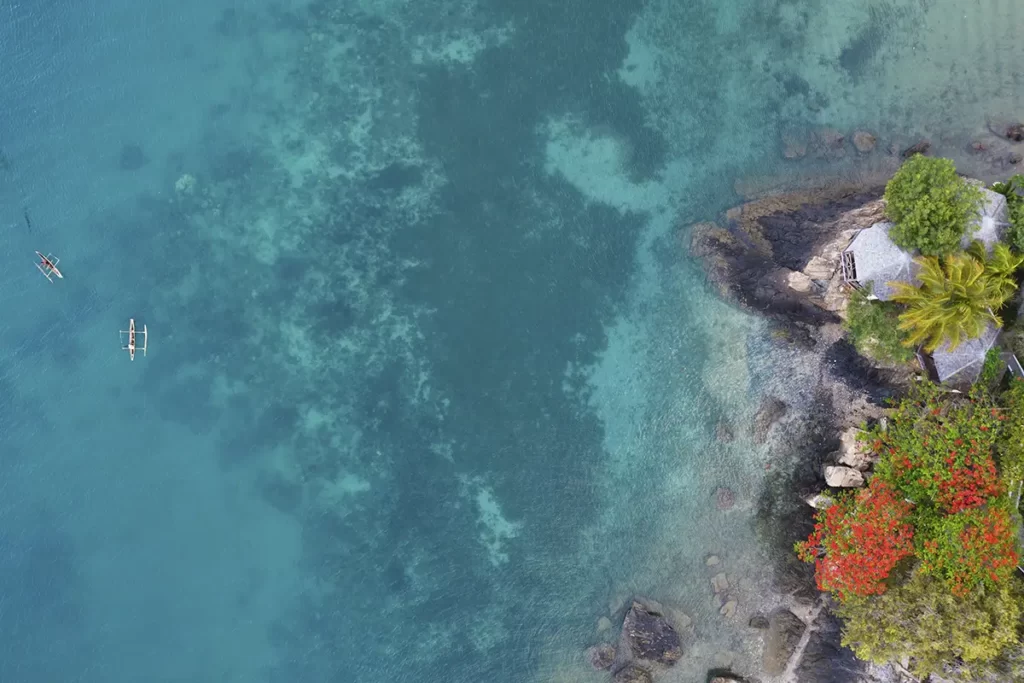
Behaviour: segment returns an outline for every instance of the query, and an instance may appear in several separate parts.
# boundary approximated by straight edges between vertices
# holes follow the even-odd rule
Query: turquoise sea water
[[[986,117],[1020,112],[1018,15],[1011,2],[870,2],[848,8],[825,2],[577,0],[506,2],[127,0],[6,2],[0,2],[0,350],[0,681],[97,683],[395,681],[587,682],[607,679],[587,669],[582,650],[613,635],[601,626],[635,593],[650,596],[694,620],[692,651],[663,681],[697,681],[711,665],[754,671],[757,652],[745,619],[760,608],[769,576],[750,520],[767,460],[746,430],[761,394],[782,389],[793,374],[757,322],[718,302],[685,252],[685,227],[737,202],[736,178],[822,173],[819,163],[781,161],[779,133],[821,125],[873,131],[883,142],[931,137],[940,152],[960,157]],[[712,603],[705,556],[720,555],[740,606],[736,618],[722,618]],[[117,341],[130,316],[151,331],[149,356],[130,362]],[[50,285],[32,266],[34,249],[59,255],[65,279]],[[722,485],[737,493],[734,510],[717,511],[713,494]],[[715,426],[731,420],[737,440],[720,444]]]

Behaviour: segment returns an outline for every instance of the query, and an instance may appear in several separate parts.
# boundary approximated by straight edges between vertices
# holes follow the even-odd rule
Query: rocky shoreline
[[[794,542],[806,537],[813,524],[812,515],[817,496],[831,487],[858,486],[872,463],[858,447],[854,435],[860,424],[882,417],[885,399],[899,392],[913,376],[904,368],[873,367],[846,341],[841,325],[847,297],[840,291],[839,257],[856,232],[882,219],[884,185],[851,183],[763,197],[730,209],[719,223],[699,223],[682,231],[690,252],[700,260],[710,282],[727,301],[770,322],[773,337],[784,341],[797,364],[818,369],[815,386],[803,388],[814,398],[794,406],[787,395],[764,395],[751,428],[754,443],[765,445],[775,466],[769,473],[756,510],[760,534],[772,551],[775,595],[765,601],[766,611],[750,619],[751,635],[763,639],[761,670],[748,678],[727,670],[709,670],[707,681],[759,683],[873,683],[915,680],[895,668],[866,665],[840,645],[839,625],[827,609],[827,598],[816,589],[812,566],[799,562],[792,551]],[[624,615],[618,641],[592,647],[586,654],[593,669],[610,671],[613,683],[652,683],[660,670],[680,659],[694,634],[692,619],[645,597],[634,597]],[[727,574],[720,572],[710,578],[723,615],[729,608],[730,592]],[[710,556],[707,567],[714,574],[718,558]]]
[[[845,338],[842,326],[846,303],[839,266],[840,255],[858,231],[878,222],[884,214],[883,183],[857,182],[767,196],[730,209],[719,223],[700,223],[686,230],[690,252],[700,259],[710,283],[730,302],[769,321],[775,338],[784,339],[800,362],[819,369],[814,386],[806,388],[815,399],[789,412],[783,429],[771,430],[771,422],[786,413],[787,396],[764,396],[754,423],[768,422],[768,446],[780,465],[768,478],[757,509],[761,536],[774,551],[775,590],[788,606],[777,608],[766,618],[762,667],[760,681],[794,681],[801,683],[892,681],[909,680],[898,669],[864,664],[840,644],[839,625],[826,608],[828,599],[815,588],[812,566],[799,562],[792,553],[793,543],[807,535],[812,525],[812,507],[830,487],[859,486],[872,463],[858,447],[855,434],[861,424],[882,417],[885,399],[898,393],[913,377],[905,368],[876,367],[860,356]]]
[[[768,322],[772,336],[786,349],[782,357],[803,370],[800,379],[785,379],[764,394],[751,426],[752,442],[768,450],[769,471],[757,505],[757,530],[772,559],[773,595],[762,596],[763,609],[748,620],[753,641],[761,634],[761,662],[757,671],[708,670],[706,680],[715,683],[918,683],[898,662],[882,667],[862,662],[840,644],[840,625],[828,608],[830,598],[816,588],[813,566],[799,561],[792,546],[812,531],[814,507],[829,505],[828,491],[863,485],[874,460],[859,445],[857,434],[863,425],[884,418],[886,400],[901,393],[914,380],[915,370],[904,366],[881,366],[868,361],[848,342],[842,325],[848,300],[841,274],[841,255],[858,232],[884,220],[884,186],[905,157],[934,148],[930,140],[881,140],[865,130],[845,135],[826,129],[781,133],[780,150],[785,164],[797,164],[793,174],[737,178],[733,189],[747,201],[727,211],[719,221],[680,226],[681,245],[700,262],[709,283],[724,300]],[[695,636],[691,617],[648,598],[634,596],[612,614],[623,621],[619,639],[590,648],[586,654],[593,669],[610,672],[613,683],[649,683],[684,655]],[[984,180],[1004,177],[1024,164],[1024,125],[991,117],[966,143],[939,139],[936,148],[962,151],[964,172]],[[724,617],[737,612],[729,576],[718,567],[718,556],[706,559],[717,608]],[[735,500],[731,490],[715,491],[715,505],[727,510]],[[735,426],[719,423],[716,434],[722,443],[732,440]],[[611,619],[602,616],[603,630],[611,633]]]

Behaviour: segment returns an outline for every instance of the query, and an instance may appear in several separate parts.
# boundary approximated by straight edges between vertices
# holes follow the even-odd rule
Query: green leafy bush
[[[871,446],[880,457],[875,469],[876,476],[888,481],[905,497],[915,505],[915,523],[924,523],[927,517],[954,512],[974,506],[954,496],[952,491],[959,487],[958,476],[975,481],[986,478],[1001,423],[1001,413],[989,396],[981,392],[974,392],[968,396],[953,395],[930,383],[918,383],[908,395],[894,405],[885,430],[877,428],[870,432]]]
[[[1012,578],[1019,560],[1016,548],[1016,529],[1005,498],[1000,495],[981,507],[974,507],[932,520],[927,526],[918,528],[924,538],[917,556],[922,560],[921,571],[943,578],[953,596],[966,597],[980,585],[989,590],[997,590]]]
[[[983,583],[993,588],[1009,579],[1019,561],[1015,522],[1006,506],[1005,489],[996,469],[995,450],[1006,417],[988,393],[977,389],[967,397],[942,392],[937,386],[928,383],[920,385],[892,409],[887,428],[871,431],[871,446],[880,456],[875,477],[891,484],[900,496],[914,505],[908,521],[914,525],[915,554],[923,570],[939,576],[952,594],[962,597]]]
[[[887,184],[885,194],[887,215],[896,224],[890,232],[892,241],[906,250],[917,250],[927,256],[941,256],[957,250],[970,220],[976,216],[982,201],[981,189],[958,177],[952,160],[928,157],[918,154],[907,160]]]
[[[914,360],[914,353],[907,343],[907,334],[898,328],[900,308],[897,304],[868,299],[868,292],[859,289],[853,291],[848,299],[847,318],[843,325],[850,335],[851,341],[860,353],[879,362],[888,363],[906,363]]]
[[[1024,379],[1017,378],[1012,381],[1009,388],[999,397],[1003,408],[1003,427],[997,445],[997,459],[1001,475],[1010,490],[1018,490],[1024,480]]]
[[[1007,239],[1011,246],[1018,252],[1024,252],[1024,198],[1019,194],[1019,190],[1024,190],[1024,175],[1016,174],[1005,183],[994,183],[993,190],[1006,196],[1010,224],[1007,234]]]
[[[966,596],[958,597],[949,592],[944,582],[922,572],[915,572],[909,579],[881,595],[848,599],[835,612],[845,620],[842,640],[860,659],[882,664],[908,657],[911,671],[922,678],[929,674],[942,672],[944,665],[957,660],[964,662],[966,675],[984,673],[992,662],[1017,645],[1022,603],[1016,582],[1008,582],[993,590],[978,587]]]

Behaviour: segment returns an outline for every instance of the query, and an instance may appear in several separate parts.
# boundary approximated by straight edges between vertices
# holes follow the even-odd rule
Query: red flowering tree
[[[874,432],[871,445],[880,458],[875,473],[890,482],[902,495],[915,503],[917,517],[952,513],[983,505],[991,498],[1004,492],[995,468],[994,448],[1004,416],[988,395],[978,391],[967,397],[953,398],[933,385],[923,384],[908,398],[897,404],[890,417],[888,429]]]
[[[820,590],[833,592],[841,601],[850,596],[869,596],[883,593],[886,588],[885,581],[898,562],[913,554],[913,527],[908,521],[913,506],[902,499],[890,484],[875,476],[867,488],[840,495],[831,507],[817,514],[815,529],[807,541],[796,544],[797,554],[802,560],[815,563],[817,584]]]
[[[946,579],[954,596],[964,597],[980,584],[995,589],[1010,578],[1019,562],[1016,544],[1016,535],[1009,508],[1004,499],[997,499],[982,507],[974,507],[933,520],[920,530],[921,541],[918,555],[922,562],[921,570]]]

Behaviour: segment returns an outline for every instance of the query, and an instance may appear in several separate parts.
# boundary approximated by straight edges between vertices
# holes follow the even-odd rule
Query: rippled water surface
[[[991,122],[1020,116],[1021,12],[1011,2],[891,2],[604,0],[451,0],[0,1],[0,447],[0,680],[34,683],[411,681],[521,683],[604,681],[582,658],[585,647],[610,638],[628,598],[645,594],[694,622],[689,653],[664,681],[698,681],[711,665],[754,671],[759,649],[746,625],[770,576],[751,520],[768,460],[748,429],[759,399],[787,378],[760,323],[720,302],[686,252],[686,225],[713,218],[751,188],[891,165],[889,151],[927,136],[936,150],[970,164],[969,143]],[[842,152],[783,160],[782,145],[824,126],[848,136]],[[130,363],[117,338],[131,316],[151,331],[148,354]],[[738,612],[720,616],[708,579],[726,571]],[[50,285],[32,266],[34,249],[58,255],[65,278]],[[859,155],[849,143],[855,129],[877,136],[876,149]],[[736,497],[729,511],[715,505],[719,487]]]

